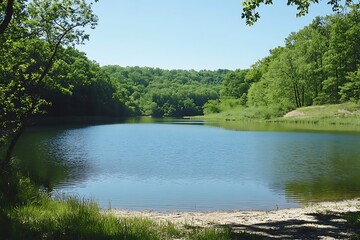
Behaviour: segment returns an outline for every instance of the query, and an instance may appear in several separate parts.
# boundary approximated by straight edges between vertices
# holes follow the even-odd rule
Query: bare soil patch
[[[302,112],[297,110],[293,110],[295,111],[288,112],[288,113],[284,115],[284,118],[287,118],[292,117],[297,118],[306,117],[305,113]]]

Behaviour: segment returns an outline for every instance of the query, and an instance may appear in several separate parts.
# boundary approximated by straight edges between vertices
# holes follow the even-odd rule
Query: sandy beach
[[[233,228],[234,232],[242,232],[255,233],[263,236],[267,239],[345,239],[349,237],[351,233],[360,231],[360,229],[352,229],[346,224],[346,220],[343,218],[342,213],[349,212],[356,212],[360,211],[360,199],[355,199],[338,202],[330,202],[312,203],[300,208],[286,209],[282,209],[271,211],[240,211],[218,212],[166,212],[144,211],[131,211],[115,209],[109,211],[119,217],[138,217],[149,218],[157,222],[171,222],[181,227],[185,226],[212,227],[228,226]]]

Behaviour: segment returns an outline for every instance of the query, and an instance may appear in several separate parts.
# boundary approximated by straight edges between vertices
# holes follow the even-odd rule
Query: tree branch
[[[14,4],[15,0],[8,0],[5,12],[5,16],[3,20],[0,25],[0,34],[3,34],[8,26],[11,20],[14,13]],[[2,0],[1,2],[3,2]]]
[[[77,24],[64,31],[64,32],[59,38],[56,44],[55,45],[54,50],[43,72],[39,78],[39,83],[40,85],[42,81],[49,72],[50,70],[57,53],[60,46],[62,42],[62,41],[67,34],[71,31],[77,27],[84,25],[82,24]]]

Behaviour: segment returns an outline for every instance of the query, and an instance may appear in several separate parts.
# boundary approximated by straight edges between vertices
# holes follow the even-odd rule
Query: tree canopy
[[[132,67],[106,66],[102,68],[110,75],[112,81],[117,82],[124,88],[123,92],[125,96],[126,101],[125,105],[129,107],[134,115],[147,115],[159,117],[175,117],[197,115],[203,114],[203,105],[209,100],[218,99],[220,94],[220,85],[225,75],[230,70],[222,70],[212,71],[204,70],[200,71],[188,70],[167,70],[143,67]]]
[[[253,25],[260,18],[260,14],[257,10],[260,6],[261,5],[269,5],[273,4],[273,0],[246,0],[242,2],[243,7],[242,18],[246,19],[245,20],[248,25]],[[296,6],[298,11],[296,15],[297,16],[303,16],[307,14],[309,10],[310,5],[320,3],[318,2],[322,0],[287,0],[287,5],[292,5]],[[338,12],[345,7],[351,6],[355,1],[351,0],[345,0],[343,6],[341,0],[328,0],[327,3],[332,6],[332,10],[335,12]]]
[[[226,76],[223,81],[221,98],[217,102],[211,101],[205,105],[205,113],[218,112],[230,105],[245,105],[249,107],[260,107],[273,108],[279,110],[273,114],[281,115],[290,110],[301,107],[322,104],[334,104],[349,101],[358,102],[360,98],[359,91],[360,43],[360,26],[359,3],[349,6],[349,12],[330,16],[315,18],[312,23],[295,33],[291,33],[285,40],[285,45],[271,50],[269,56],[259,61],[246,71],[235,71]]]
[[[0,51],[0,116],[2,120],[0,124],[0,139],[1,147],[0,170],[9,164],[14,146],[23,132],[28,121],[32,116],[43,111],[42,107],[49,103],[40,96],[44,89],[51,88],[65,91],[68,86],[63,86],[52,77],[52,68],[58,60],[58,53],[65,47],[83,43],[89,37],[84,30],[85,26],[96,27],[97,17],[92,13],[91,4],[87,4],[84,0],[34,0],[30,2],[20,0],[15,2],[9,1],[0,1],[0,16],[2,20],[2,25],[7,30],[1,32],[0,39],[1,46]],[[12,21],[8,23],[9,6],[12,2]]]
[[[2,10],[0,13],[1,18],[0,29],[0,34],[2,34],[8,26],[9,25],[13,15],[14,11],[14,1],[16,0],[8,0],[6,5],[1,4],[6,0],[1,0],[0,3],[4,9],[5,10],[1,9]]]
[[[133,116],[178,117],[218,112],[225,108],[240,107],[252,107],[277,108],[282,113],[295,108],[317,104],[336,103],[347,101],[359,101],[360,49],[359,4],[348,5],[348,11],[325,17],[318,17],[308,26],[295,33],[291,33],[285,41],[285,45],[271,50],[269,56],[256,62],[250,69],[232,71],[221,69],[215,71],[203,70],[165,70],[157,68],[142,67],[100,66],[95,62],[88,59],[85,54],[73,48],[74,44],[81,44],[89,38],[83,27],[96,27],[97,17],[92,13],[91,5],[84,0],[34,0],[30,2],[23,0],[19,0],[14,2],[12,19],[0,35],[0,144],[0,169],[9,164],[13,149],[31,117],[46,111],[52,116],[111,116],[122,117]],[[0,24],[4,24],[8,1],[0,1]],[[269,4],[273,1],[245,1],[249,4],[253,2],[256,10],[260,3]],[[329,1],[334,6],[340,9],[339,1]],[[289,4],[305,4],[305,1],[290,1]],[[306,1],[311,4],[318,1]]]

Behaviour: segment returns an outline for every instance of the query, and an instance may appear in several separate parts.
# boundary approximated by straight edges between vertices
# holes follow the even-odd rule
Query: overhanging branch
[[[0,34],[4,33],[6,29],[10,23],[11,20],[14,13],[14,4],[15,0],[8,0],[5,12],[5,16],[3,20],[0,25]],[[3,2],[2,0],[0,3]]]

